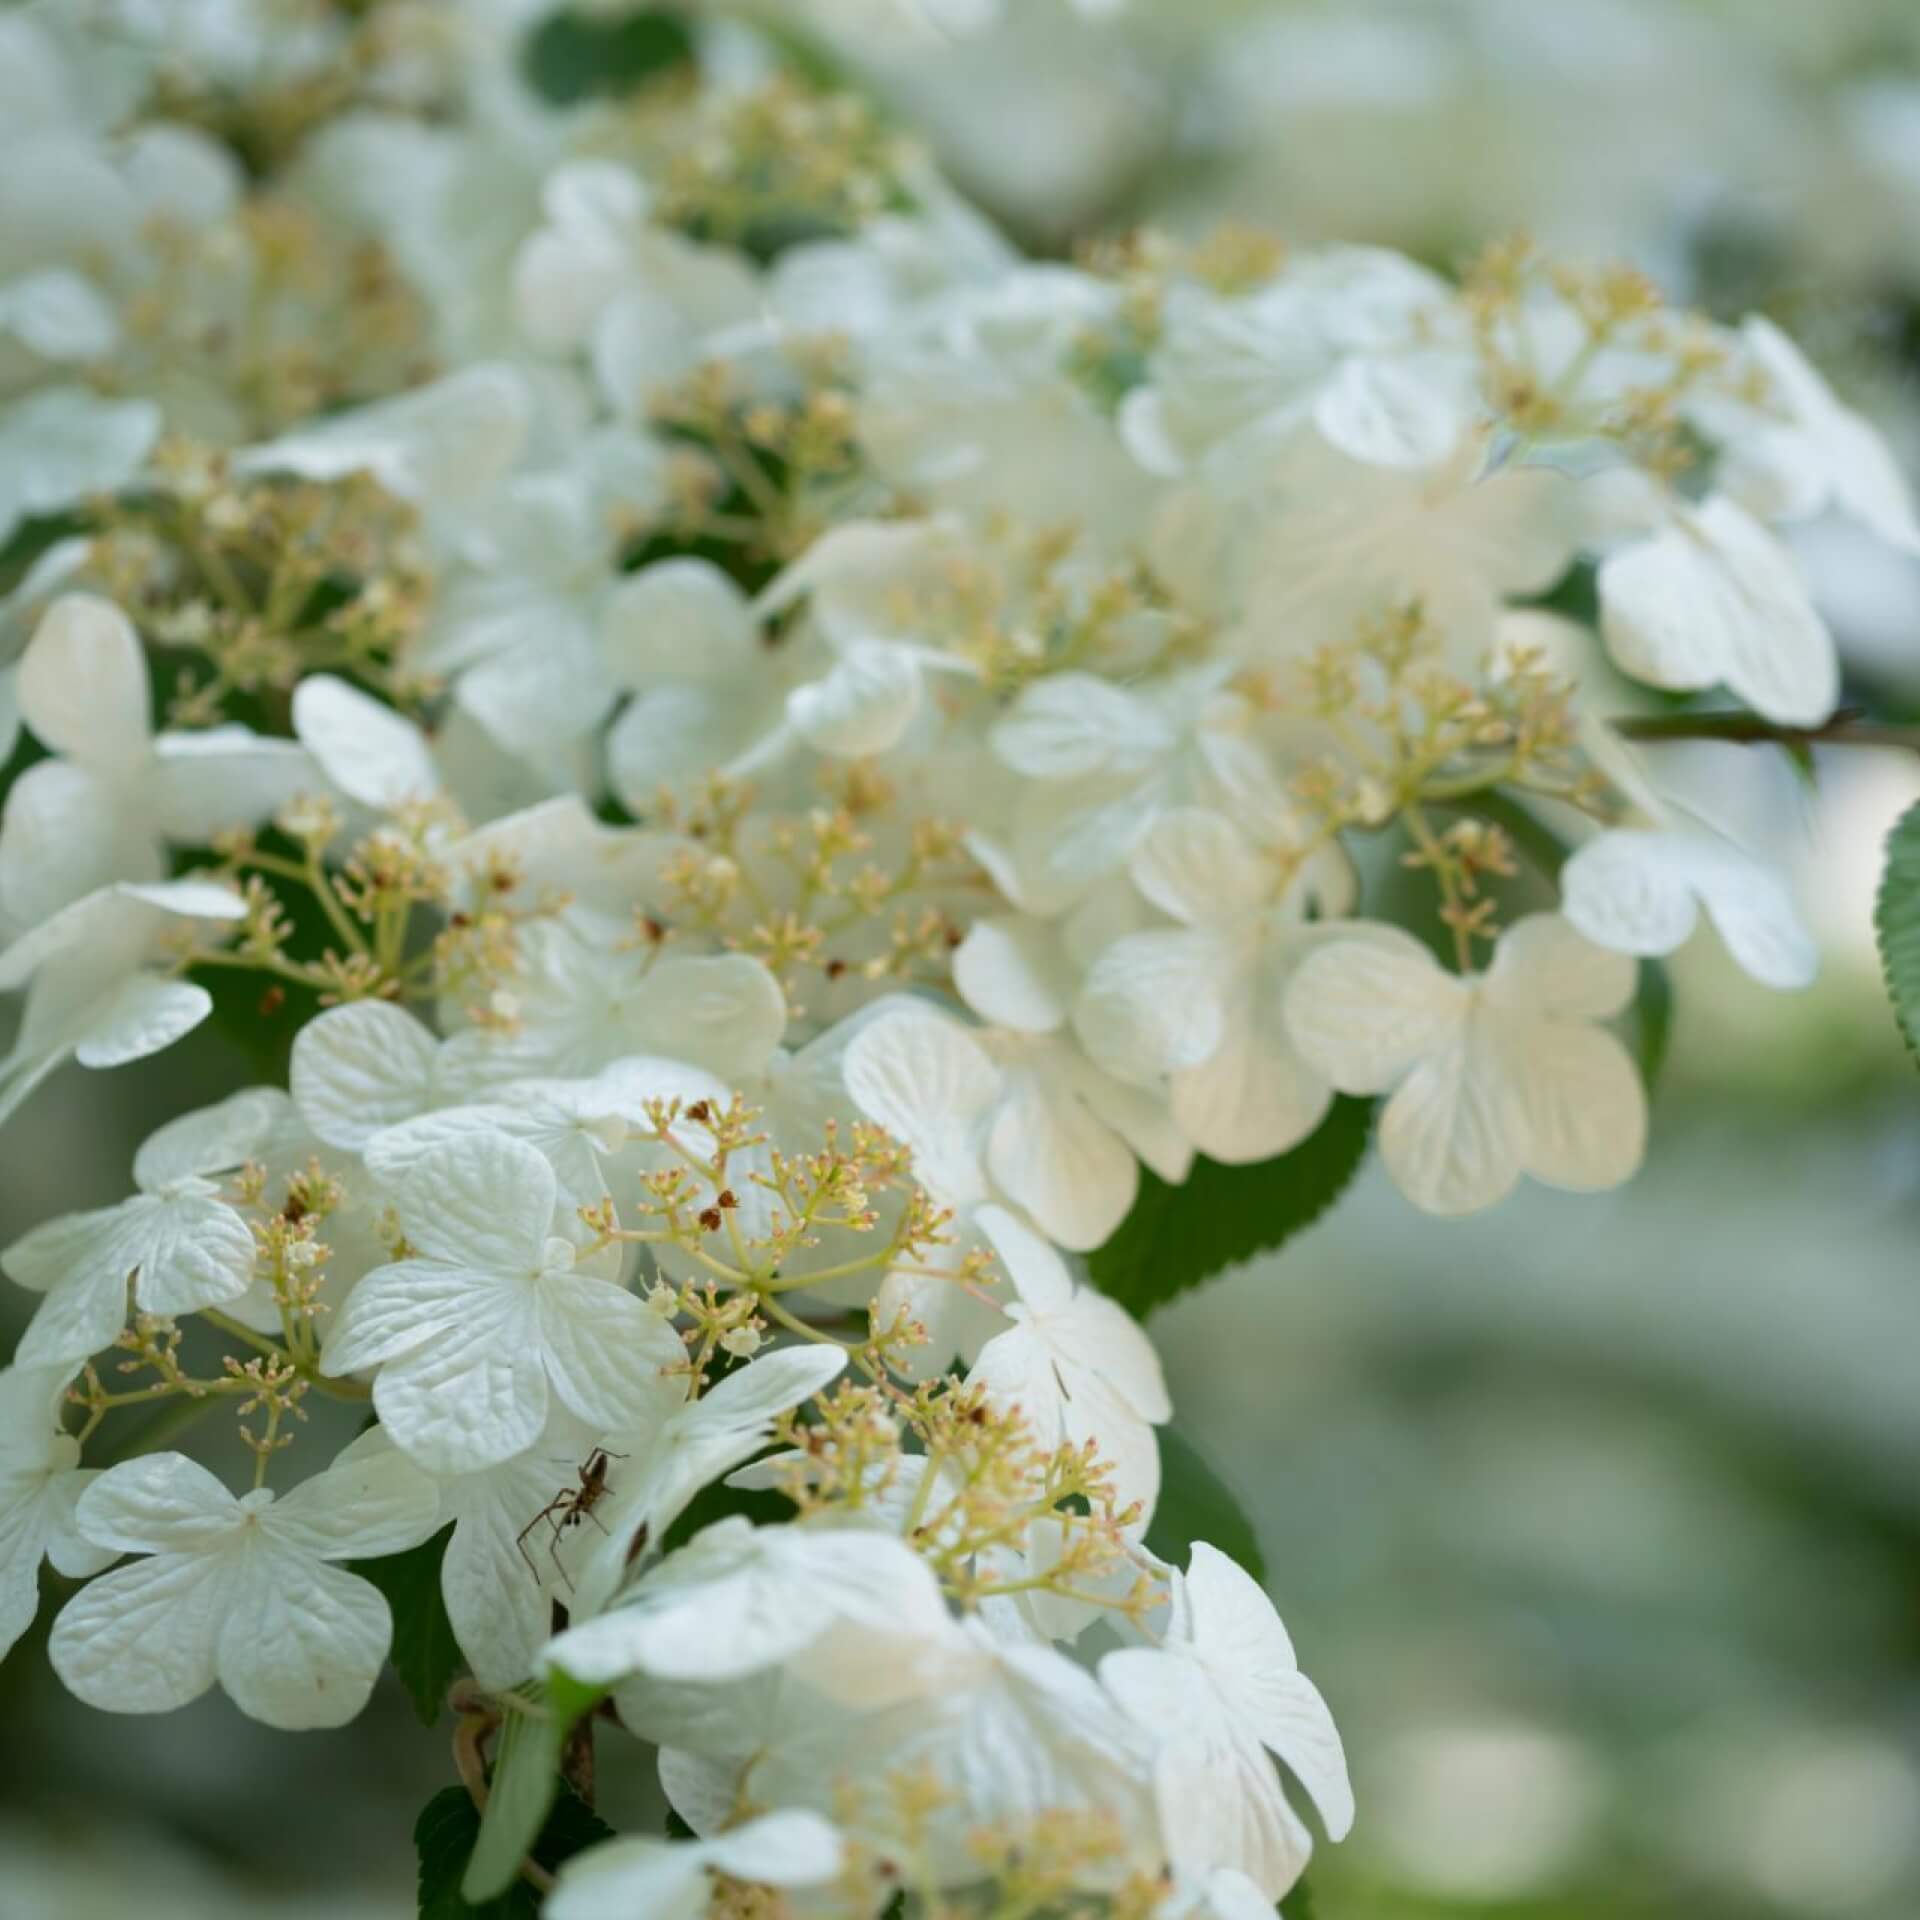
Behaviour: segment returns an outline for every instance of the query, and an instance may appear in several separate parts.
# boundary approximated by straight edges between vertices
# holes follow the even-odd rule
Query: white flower
[[[1191,1167],[1192,1149],[1160,1095],[1120,1081],[1091,1061],[1066,1023],[1078,983],[1073,921],[1060,926],[1026,917],[992,916],[976,920],[954,957],[955,984],[970,1008],[993,1025],[976,1037],[1001,1070],[1001,1091],[985,1144],[987,1164],[1001,1190],[1027,1210],[1057,1244],[1083,1252],[1105,1244],[1131,1209],[1138,1191],[1137,1154],[1163,1178],[1178,1183]]]
[[[74,1518],[75,1503],[97,1473],[81,1467],[79,1441],[61,1428],[59,1412],[71,1375],[68,1367],[13,1367],[0,1371],[0,1659],[31,1623],[37,1608],[39,1566],[44,1557],[69,1578],[86,1578],[112,1563],[115,1553],[84,1538]]]
[[[139,1311],[171,1317],[237,1299],[252,1283],[255,1248],[252,1230],[208,1176],[241,1166],[264,1137],[273,1117],[269,1103],[243,1092],[214,1107],[184,1116],[153,1133],[134,1157],[133,1175],[139,1193],[116,1206],[62,1217],[41,1224],[0,1254],[0,1264],[16,1283],[47,1295],[16,1350],[23,1363],[76,1362],[110,1344],[125,1322],[129,1282]]]
[[[0,1121],[10,1115],[46,1077],[70,1056],[91,1069],[121,1065],[160,1051],[204,1020],[214,1004],[205,988],[145,969],[168,938],[190,932],[195,922],[230,923],[245,914],[237,894],[209,881],[187,880],[150,886],[118,885],[89,894],[0,951],[0,993],[29,987],[14,1047],[0,1063]]]
[[[220,829],[263,820],[314,777],[310,761],[297,746],[229,726],[196,733],[150,733],[150,678],[139,640],[124,614],[109,602],[88,594],[67,594],[54,601],[38,626],[17,670],[16,689],[25,724],[56,756],[30,767],[10,788],[0,829],[0,910],[17,923],[33,924],[98,887],[121,881],[155,883],[166,874],[165,842],[206,843]]]
[[[708,1839],[685,1841],[633,1838],[614,1840],[589,1849],[568,1862],[544,1908],[549,1920],[628,1920],[643,1914],[650,1920],[698,1920],[709,1911],[712,1872],[747,1884],[791,1888],[818,1886],[837,1878],[843,1870],[844,1849],[836,1830],[816,1813],[789,1809],[763,1815]]]
[[[1196,1542],[1185,1579],[1174,1573],[1170,1620],[1159,1648],[1122,1649],[1103,1658],[1099,1677],[1129,1716],[1158,1743],[1153,1775],[1163,1839],[1177,1874],[1202,1879],[1220,1868],[1235,1868],[1252,1879],[1270,1902],[1284,1894],[1304,1869],[1312,1845],[1305,1828],[1288,1805],[1268,1753],[1284,1761],[1310,1793],[1332,1838],[1341,1839],[1352,1825],[1353,1803],[1341,1741],[1322,1696],[1299,1670],[1293,1647],[1267,1596],[1248,1574],[1215,1548]]]
[[[115,1712],[163,1712],[185,1705],[218,1682],[243,1712],[272,1726],[292,1730],[342,1726],[364,1707],[388,1648],[392,1628],[387,1602],[374,1586],[330,1563],[403,1551],[430,1535],[438,1513],[432,1483],[398,1455],[342,1461],[278,1499],[264,1487],[237,1498],[203,1468],[175,1452],[137,1458],[107,1470],[80,1496],[79,1530],[101,1549],[151,1555],[99,1577],[68,1604],[54,1624],[51,1661],[68,1688],[89,1705]]]
[[[1818,950],[1780,876],[1735,846],[1706,831],[1656,827],[1622,827],[1600,833],[1577,850],[1561,872],[1562,914],[1580,933],[1597,945],[1634,956],[1670,955],[1691,939],[1703,908],[1737,963],[1758,982],[1781,990],[1809,986],[1818,971]]]
[[[10,538],[22,519],[59,512],[89,493],[118,491],[137,474],[159,437],[162,425],[161,409],[146,400],[109,401],[78,387],[49,388],[0,408],[0,543]]]
[[[685,1377],[666,1372],[685,1358],[672,1330],[616,1281],[575,1264],[575,1245],[559,1235],[557,1178],[545,1158],[519,1140],[483,1133],[424,1154],[402,1186],[397,1210],[415,1256],[372,1271],[351,1293],[326,1341],[321,1366],[333,1375],[376,1366],[373,1400],[395,1442],[436,1474],[471,1471],[511,1458],[536,1442],[555,1398],[600,1431],[651,1426],[683,1395]]]
[[[608,777],[623,802],[638,815],[651,810],[660,791],[694,787],[710,773],[738,761],[780,725],[781,701],[753,607],[737,585],[709,561],[678,556],[643,568],[623,582],[617,593],[617,618],[605,634],[607,670],[615,684],[633,696],[617,716],[606,742]]]
[[[808,1680],[837,1699],[878,1705],[916,1690],[927,1643],[943,1639],[952,1624],[929,1565],[894,1535],[863,1528],[794,1524],[757,1528],[735,1515],[712,1524],[658,1564],[607,1611],[559,1636],[545,1649],[543,1664],[586,1684],[606,1684],[640,1673],[660,1680],[716,1683],[744,1678],[799,1656]]]
[[[1744,508],[1722,493],[1695,507],[1674,505],[1665,524],[1606,558],[1598,571],[1602,632],[1610,654],[1623,671],[1653,686],[1676,691],[1702,690],[1723,684],[1765,718],[1785,726],[1818,726],[1830,717],[1839,693],[1839,667],[1834,643],[1790,554]]]
[[[1286,814],[1252,821],[1267,830],[1250,836],[1222,814],[1177,808],[1155,824],[1135,855],[1131,871],[1143,895],[1183,925],[1126,935],[1112,943],[1094,964],[1074,1007],[1075,1026],[1091,1053],[1115,1074],[1141,1085],[1166,1079],[1175,1123],[1202,1152],[1223,1163],[1256,1163],[1283,1153],[1307,1137],[1325,1116],[1333,1095],[1328,1081],[1302,1058],[1287,1032],[1282,1003],[1295,968],[1327,938],[1356,937],[1356,929],[1308,921],[1309,909],[1337,915],[1350,907],[1354,889],[1351,868],[1336,849],[1311,850]]]
[[[1485,973],[1464,979],[1446,971],[1412,936],[1379,926],[1368,940],[1332,940],[1303,962],[1286,994],[1288,1028],[1302,1057],[1343,1092],[1390,1095],[1377,1127],[1383,1159],[1401,1191],[1426,1211],[1445,1214],[1470,1212],[1503,1198],[1523,1172],[1553,1185],[1586,1192],[1620,1184],[1638,1167],[1645,1145],[1646,1103],[1641,1079],[1621,1042],[1593,1024],[1623,1011],[1636,981],[1633,961],[1591,945],[1556,915],[1534,915],[1506,930]]]
[[[1135,690],[1077,670],[1048,675],[1029,686],[990,731],[997,758],[1035,784],[1019,798],[1011,852],[1018,903],[1046,913],[1079,898],[1093,880],[1122,866],[1157,816],[1172,806],[1275,799],[1273,777],[1245,737],[1249,711],[1241,698],[1223,689],[1224,672],[1214,667],[1187,671]]]
[[[763,1076],[786,1030],[787,1008],[780,986],[765,966],[745,954],[700,955],[652,948],[608,951],[561,922],[539,921],[525,928],[519,941],[519,968],[508,980],[519,1005],[518,1025],[511,1034],[460,1036],[473,1070],[493,1084],[538,1076],[590,1077],[619,1059],[639,1055],[676,1060],[706,1070],[731,1086]]]
[[[1151,1428],[1172,1418],[1158,1354],[1127,1311],[1091,1288],[1076,1286],[1058,1252],[1000,1208],[985,1207],[976,1218],[1012,1279],[1017,1301],[1006,1310],[1014,1325],[984,1344],[968,1377],[1002,1407],[1019,1407],[1043,1447],[1092,1444],[1112,1466],[1116,1506],[1122,1512],[1137,1500],[1141,1529],[1150,1520],[1160,1483],[1158,1448]]]

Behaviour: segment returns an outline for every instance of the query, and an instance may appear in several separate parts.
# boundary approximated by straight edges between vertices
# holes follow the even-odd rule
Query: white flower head
[[[49,1654],[68,1688],[89,1705],[117,1712],[162,1712],[183,1706],[217,1684],[251,1717],[288,1730],[341,1726],[356,1716],[369,1696],[392,1636],[388,1605],[376,1587],[333,1563],[402,1551],[430,1535],[439,1512],[432,1483],[398,1454],[344,1460],[280,1498],[264,1487],[237,1498],[203,1468],[178,1454],[162,1452],[110,1467],[82,1494],[76,1513],[81,1534],[102,1550],[148,1555],[95,1580],[63,1610],[54,1627]]]
[[[511,1458],[536,1443],[555,1399],[599,1431],[655,1425],[684,1394],[683,1349],[671,1328],[617,1281],[581,1263],[557,1216],[558,1184],[550,1163],[531,1146],[503,1135],[484,1133],[446,1143],[422,1156],[400,1187],[398,1213],[414,1255],[369,1273],[347,1299],[321,1353],[323,1368],[333,1375],[377,1367],[372,1394],[383,1423],[399,1445],[432,1473],[470,1472]]]
[[[1502,935],[1486,973],[1465,979],[1447,972],[1413,936],[1379,926],[1368,940],[1332,940],[1306,959],[1287,991],[1287,1028],[1302,1056],[1340,1090],[1357,1094],[1390,1094],[1377,1133],[1386,1166],[1406,1196],[1429,1213],[1471,1212],[1503,1198],[1523,1173],[1557,1186],[1588,1192],[1619,1185],[1638,1168],[1646,1144],[1646,1097],[1640,1077],[1622,1042],[1595,1024],[1622,1012],[1632,995],[1636,971],[1630,958],[1592,946],[1556,914],[1521,919]]]

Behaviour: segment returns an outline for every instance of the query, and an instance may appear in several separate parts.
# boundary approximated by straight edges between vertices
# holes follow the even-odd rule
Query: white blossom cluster
[[[304,40],[245,6],[199,8],[201,78],[132,1],[8,14],[0,231],[0,525],[7,533],[0,989],[21,996],[0,1116],[70,1060],[99,1070],[157,1053],[212,1016],[257,1030],[288,1070],[154,1132],[121,1203],[36,1226],[0,1262],[40,1303],[0,1386],[0,1642],[33,1619],[40,1558],[79,1587],[52,1623],[53,1666],[94,1707],[151,1713],[219,1688],[274,1727],[336,1727],[363,1707],[393,1638],[389,1600],[351,1564],[438,1548],[467,1783],[505,1805],[508,1749],[584,1690],[593,1730],[647,1740],[688,1838],[607,1841],[541,1878],[555,1916],[696,1915],[751,1885],[808,1913],[1087,1911],[1246,1920],[1289,1893],[1311,1850],[1276,1758],[1338,1839],[1353,1816],[1340,1738],[1260,1586],[1218,1549],[1151,1550],[1167,1392],[1146,1335],[1069,1260],[1110,1245],[1147,1185],[1288,1156],[1348,1097],[1377,1100],[1376,1143],[1406,1200],[1436,1216],[1491,1206],[1525,1177],[1584,1192],[1629,1179],[1646,1143],[1646,1087],[1622,1027],[1642,969],[1710,923],[1743,969],[1783,989],[1812,977],[1813,947],[1766,859],[1663,800],[1612,725],[1645,689],[1715,701],[1784,734],[1819,728],[1840,698],[1835,648],[1775,530],[1832,511],[1911,551],[1920,530],[1888,454],[1780,332],[1671,312],[1642,278],[1495,247],[1456,282],[1372,249],[1286,253],[1260,235],[1115,243],[1070,266],[1022,261],[892,128],[732,18],[648,14],[672,57],[620,95],[537,88],[538,8],[320,7]],[[248,1488],[168,1448],[174,1425],[224,1408],[244,1420]],[[312,1398],[349,1402],[368,1424],[325,1466],[300,1433]]]

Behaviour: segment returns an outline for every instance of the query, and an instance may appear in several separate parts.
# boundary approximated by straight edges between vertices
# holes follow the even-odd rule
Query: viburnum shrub
[[[1777,329],[1674,312],[1642,275],[1495,245],[1452,280],[1385,251],[1135,235],[1066,265],[1022,260],[886,117],[773,36],[707,15],[345,6],[283,63],[272,31],[200,77],[179,49],[9,14],[0,254],[0,507],[6,567],[0,986],[23,997],[0,1091],[9,1117],[66,1061],[102,1070],[158,1052],[210,1017],[254,1046],[264,1078],[151,1134],[120,1203],[36,1225],[0,1261],[40,1302],[0,1385],[0,1640],[23,1634],[51,1559],[53,1668],[91,1706],[156,1713],[212,1690],[289,1731],[350,1721],[390,1656],[428,1718],[452,1707],[450,1784],[418,1823],[430,1911],[532,1882],[556,1920],[718,1914],[1246,1917],[1269,1912],[1354,1814],[1339,1734],[1259,1582],[1250,1533],[1183,1440],[1142,1318],[1161,1301],[1312,1220],[1374,1145],[1408,1205],[1441,1216],[1494,1206],[1524,1178],[1590,1192],[1634,1175],[1668,1011],[1661,961],[1707,921],[1741,968],[1775,988],[1805,985],[1815,953],[1775,870],[1662,795],[1651,736],[1805,740],[1835,713],[1836,649],[1775,527],[1832,509],[1911,551],[1920,532],[1889,454]],[[676,1827],[615,1838],[590,1810],[595,1741],[648,1744]],[[1883,912],[1895,972],[1915,969],[1910,849]],[[318,1401],[348,1402],[350,1444],[316,1446]]]

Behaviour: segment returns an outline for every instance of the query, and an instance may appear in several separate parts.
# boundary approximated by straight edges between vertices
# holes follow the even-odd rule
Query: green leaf
[[[1886,863],[1876,902],[1875,927],[1884,976],[1899,1028],[1910,1050],[1920,1059],[1920,803],[1901,816],[1888,837]]]
[[[1145,1537],[1147,1547],[1164,1561],[1185,1568],[1193,1542],[1203,1540],[1227,1554],[1257,1580],[1265,1580],[1265,1562],[1254,1526],[1231,1491],[1195,1443],[1175,1425],[1158,1428],[1162,1482],[1154,1517]]]
[[[452,1531],[451,1525],[431,1539],[405,1553],[351,1563],[351,1570],[377,1587],[387,1599],[393,1618],[392,1664],[410,1694],[423,1725],[433,1725],[444,1704],[449,1685],[466,1664],[446,1612],[441,1586],[441,1565]]]
[[[583,1684],[557,1672],[550,1675],[534,1711],[518,1710],[508,1699],[490,1784],[488,1803],[460,1883],[461,1895],[476,1904],[510,1890],[526,1855],[536,1853],[558,1815],[555,1803],[566,1790],[559,1769],[568,1734],[605,1694],[605,1688]]]
[[[1279,1248],[1321,1216],[1351,1181],[1367,1150],[1372,1110],[1370,1101],[1340,1096],[1317,1131],[1293,1151],[1255,1166],[1226,1166],[1200,1157],[1185,1182],[1174,1187],[1144,1169],[1139,1197],[1120,1229],[1090,1260],[1092,1276],[1101,1289],[1142,1318],[1171,1299],[1228,1268]]]
[[[600,17],[563,10],[549,15],[529,35],[523,47],[524,70],[532,88],[553,105],[572,105],[592,97],[626,97],[647,82],[693,61],[694,45],[688,23],[673,9],[644,7],[618,16]]]
[[[526,1880],[517,1878],[505,1890],[474,1905],[465,1900],[459,1887],[481,1830],[481,1817],[465,1787],[451,1786],[433,1796],[413,1828],[418,1862],[417,1898],[420,1920],[536,1920],[540,1903],[538,1894]],[[532,1852],[541,1865],[553,1870],[586,1847],[613,1836],[610,1828],[568,1788],[562,1790]]]
[[[1285,1896],[1278,1910],[1286,1920],[1315,1920],[1316,1910],[1308,1879],[1303,1876]]]
[[[1647,1093],[1653,1092],[1666,1060],[1672,1029],[1674,998],[1670,972],[1664,962],[1653,959],[1640,960],[1635,996],[1629,1010],[1633,1029],[1633,1049]]]

